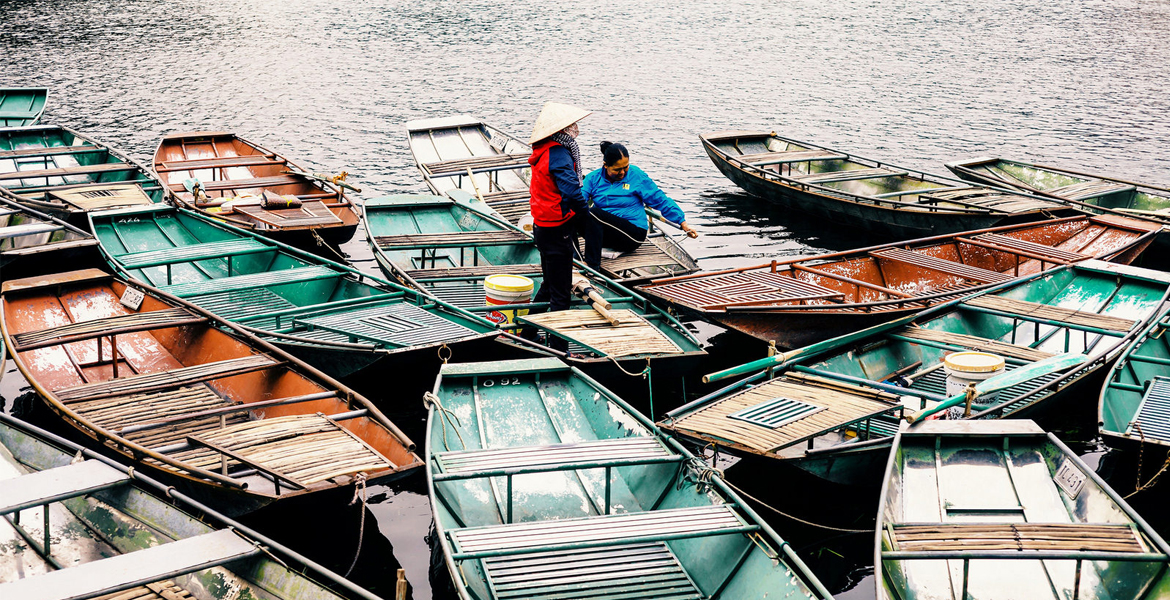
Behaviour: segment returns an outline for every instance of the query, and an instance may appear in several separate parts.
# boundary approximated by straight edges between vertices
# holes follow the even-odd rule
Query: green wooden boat
[[[6,88],[0,89],[0,127],[20,127],[36,125],[42,117],[46,104],[48,89],[37,87],[26,87],[22,88]]]
[[[163,202],[169,193],[152,173],[126,155],[68,128],[57,126],[32,126],[0,130],[0,186],[18,196],[23,204],[66,220],[79,227],[88,227],[84,214],[92,211]]]
[[[877,519],[874,562],[877,600],[1010,600],[1016,599],[1041,600],[1150,600],[1170,597],[1170,547],[1124,500],[1052,433],[1046,433],[1030,420],[984,422],[931,421],[902,430],[895,439],[886,469]]]
[[[18,202],[18,198],[0,188],[0,267],[6,280],[36,274],[41,271],[67,265],[73,268],[95,265],[101,260],[97,250],[97,240],[87,232],[48,214],[24,206]]]
[[[336,378],[356,373],[386,359],[437,359],[437,349],[447,345],[458,359],[474,351],[473,343],[488,340],[498,335],[495,324],[434,298],[220,222],[194,211],[165,207],[142,207],[91,214],[92,228],[110,265],[118,272],[150,284],[249,329]]]
[[[1162,464],[1164,458],[1170,450],[1170,344],[1165,333],[1170,326],[1170,308],[1159,316],[1124,352],[1112,370],[1100,393],[1098,421],[1099,430],[1105,443],[1115,448],[1141,451],[1145,453],[1147,464],[1155,467]]]
[[[493,307],[485,305],[484,279],[489,275],[507,273],[530,277],[538,287],[542,281],[539,253],[531,237],[486,210],[482,202],[456,194],[451,197],[405,195],[380,198],[365,202],[367,236],[378,264],[389,277],[501,324],[505,318]],[[569,341],[571,353],[578,355],[566,359],[581,366],[593,365],[613,367],[612,362],[692,363],[704,353],[697,342],[677,320],[623,286],[583,267],[594,289],[611,304],[610,312],[621,321],[616,325],[605,321],[584,299],[574,300],[573,310],[520,317],[518,321]],[[524,306],[534,309],[546,308],[548,303],[529,303]]]
[[[1170,224],[1170,188],[1126,181],[1105,176],[1088,174],[1067,169],[999,158],[981,157],[969,160],[946,163],[947,168],[963,179],[978,183],[1014,189],[1074,203],[1091,212],[1114,212],[1127,216],[1148,219],[1163,224]]]
[[[0,415],[0,514],[5,518],[0,524],[0,596],[7,599],[98,598],[109,600],[233,600],[246,598],[278,600],[379,600],[375,595],[256,532],[123,465],[6,414]]]
[[[789,209],[807,212],[835,223],[864,229],[874,234],[895,239],[910,239],[1049,218],[1055,214],[1066,216],[1074,212],[1068,205],[1049,199],[980,186],[884,163],[852,154],[782,137],[774,133],[746,131],[722,131],[700,136],[705,151],[720,171],[744,190]]]
[[[943,357],[957,351],[979,350],[1003,357],[1007,373],[1069,355],[1085,356],[1052,372],[1044,371],[993,395],[975,399],[969,412],[960,407],[952,411],[957,418],[982,419],[1025,418],[1053,415],[1060,399],[1076,396],[1097,370],[1107,368],[1153,317],[1170,290],[1170,274],[1092,260],[999,285],[981,293],[881,325],[707,376],[706,382],[754,372],[754,376],[668,413],[660,427],[740,453],[774,459],[838,483],[859,484],[875,483],[901,415],[922,418],[953,397],[947,394]]]
[[[554,359],[444,365],[428,403],[428,483],[436,535],[460,599],[537,598],[827,598],[831,597],[792,549],[713,471],[619,398],[581,373]]]
[[[478,119],[467,116],[447,117],[410,121],[406,124],[411,152],[419,171],[433,193],[455,197],[475,196],[485,203],[503,219],[514,224],[529,212],[530,145]],[[675,238],[665,232],[659,225],[665,222],[678,230],[678,224],[671,224],[655,211],[648,211],[649,228],[646,242],[633,252],[609,258],[603,257],[600,269],[608,276],[624,283],[685,274],[699,271],[698,264]]]

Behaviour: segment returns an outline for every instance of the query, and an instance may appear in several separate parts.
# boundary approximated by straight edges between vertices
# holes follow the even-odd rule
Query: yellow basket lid
[[[994,372],[1003,368],[1006,362],[1001,356],[985,352],[965,351],[949,354],[944,359],[944,364],[950,369],[954,371],[976,373]]]
[[[504,292],[518,292],[531,291],[534,287],[534,283],[532,279],[523,276],[510,274],[495,274],[485,278],[484,282],[485,288],[488,288]]]

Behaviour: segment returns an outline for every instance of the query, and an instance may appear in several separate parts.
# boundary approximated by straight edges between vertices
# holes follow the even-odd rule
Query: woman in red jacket
[[[530,207],[534,222],[534,239],[541,256],[543,283],[534,298],[535,302],[549,302],[549,311],[567,310],[570,305],[574,256],[579,255],[576,241],[577,231],[586,232],[590,211],[581,191],[583,174],[576,139],[578,132],[577,122],[591,113],[569,105],[548,102],[543,107],[536,121],[530,141],[532,152],[529,162],[532,166]],[[566,352],[568,342],[550,335],[549,347]],[[596,248],[596,257],[586,256],[586,263],[595,268],[600,264],[600,248]]]

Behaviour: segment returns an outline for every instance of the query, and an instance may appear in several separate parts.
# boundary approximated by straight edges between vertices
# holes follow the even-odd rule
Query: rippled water
[[[1165,0],[1073,1],[1001,0],[962,4],[938,0],[679,2],[663,5],[642,0],[609,3],[381,1],[358,2],[227,0],[212,1],[0,0],[0,86],[41,85],[52,88],[45,122],[68,125],[148,161],[159,136],[173,131],[230,129],[318,170],[348,170],[367,197],[423,189],[409,156],[403,124],[410,119],[459,113],[474,114],[525,139],[543,100],[569,102],[595,111],[582,125],[581,143],[590,167],[600,162],[594,145],[603,139],[626,142],[638,164],[681,204],[704,237],[685,244],[707,269],[733,266],[780,254],[851,248],[865,241],[835,226],[789,214],[743,194],[713,168],[699,147],[697,134],[718,129],[764,129],[927,171],[944,172],[943,161],[989,153],[1098,171],[1161,184],[1170,183],[1170,99],[1164,91],[1170,70],[1170,3]],[[424,542],[429,510],[419,479],[377,491],[357,577],[386,595],[393,595],[387,564],[404,564],[417,599],[431,596]],[[777,519],[782,534],[801,537],[802,550],[833,589],[847,590],[865,575],[869,537],[831,538]],[[292,538],[344,571],[349,565],[359,518],[356,510],[335,506],[319,528],[320,515],[283,515],[268,526],[302,533]],[[808,513],[814,490],[788,480],[776,485],[776,499]],[[832,490],[842,511],[869,515],[877,497]],[[344,247],[359,267],[377,271],[360,235]],[[422,412],[412,409],[393,416],[420,440]],[[0,389],[10,411],[23,384],[10,373]],[[840,597],[872,598],[870,579]],[[840,524],[850,519],[826,510],[816,518]],[[341,550],[321,550],[314,537],[321,535]]]

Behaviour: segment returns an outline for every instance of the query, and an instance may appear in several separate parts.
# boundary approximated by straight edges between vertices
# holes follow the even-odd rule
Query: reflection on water
[[[792,214],[742,193],[716,171],[698,145],[697,134],[722,129],[762,129],[910,167],[943,173],[942,161],[989,153],[1165,184],[1170,181],[1167,79],[1170,67],[1170,13],[1167,1],[988,0],[975,10],[938,0],[832,3],[807,1],[678,2],[668,10],[648,0],[601,4],[572,4],[376,0],[354,4],[317,0],[122,1],[0,0],[0,86],[43,85],[51,88],[45,122],[68,125],[148,161],[161,135],[180,130],[232,130],[318,171],[348,170],[366,197],[424,190],[412,165],[403,125],[406,120],[466,112],[524,138],[543,100],[570,102],[595,111],[582,124],[582,150],[587,168],[599,166],[598,141],[624,141],[637,164],[682,206],[703,237],[683,243],[705,269],[727,268],[805,252],[842,250],[878,242],[822,220]],[[355,578],[392,597],[394,568],[405,567],[415,599],[432,597],[425,537],[430,512],[421,473],[391,487],[373,487]],[[728,474],[785,512],[849,529],[872,523],[877,490],[830,489],[793,473],[745,463]],[[871,536],[819,530],[768,514],[840,598],[872,598]],[[344,500],[310,513],[266,515],[256,524],[341,571],[350,568],[362,513]],[[416,440],[422,440],[425,416],[415,390],[388,392],[386,381],[354,382]],[[696,375],[764,355],[764,347],[710,325],[695,324],[714,351]],[[6,411],[32,403],[19,376],[11,372],[0,385]],[[361,233],[342,248],[359,269],[378,272]],[[1095,396],[1072,398],[1084,420],[1069,436],[1091,438]],[[1147,491],[1133,500],[1150,517],[1166,495]],[[1131,469],[1132,457],[1100,460],[1109,473]],[[682,403],[682,397],[655,394],[658,413]],[[1115,482],[1122,494],[1132,489],[1132,471]],[[649,406],[632,384],[630,401],[647,411]],[[689,397],[705,392],[696,379],[685,382]]]

